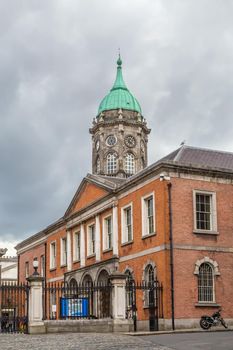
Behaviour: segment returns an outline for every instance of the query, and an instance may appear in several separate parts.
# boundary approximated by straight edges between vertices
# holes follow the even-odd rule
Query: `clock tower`
[[[147,127],[146,119],[142,116],[141,108],[138,102],[125,85],[122,74],[122,61],[120,55],[117,61],[117,73],[115,82],[108,95],[106,95],[100,104],[97,117],[93,119],[93,123],[90,132],[92,136],[92,170],[93,174],[105,175],[124,178],[133,175],[147,166],[147,149],[148,135],[151,131]]]

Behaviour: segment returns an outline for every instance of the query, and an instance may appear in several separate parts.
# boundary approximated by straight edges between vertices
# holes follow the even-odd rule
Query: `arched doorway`
[[[81,288],[81,292],[83,297],[88,298],[88,311],[89,317],[95,317],[94,308],[94,295],[93,282],[91,276],[88,274],[86,274],[82,280]]]
[[[110,317],[110,304],[111,290],[109,286],[109,275],[107,271],[106,270],[102,270],[99,275],[98,277],[97,284],[97,294],[98,312],[98,316],[99,318],[103,318]]]

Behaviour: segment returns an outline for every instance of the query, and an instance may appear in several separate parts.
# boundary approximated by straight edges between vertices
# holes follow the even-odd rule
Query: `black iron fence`
[[[126,285],[126,318],[133,319],[134,323],[134,331],[138,330],[137,329],[137,320],[149,320],[149,331],[155,331],[159,330],[159,318],[163,318],[163,288],[162,284],[157,280],[150,282],[136,282],[133,280],[129,280]]]
[[[26,284],[18,284],[11,282],[13,283],[4,283],[0,284],[0,333],[28,333],[28,314],[29,286]]]
[[[62,282],[58,282],[54,283],[48,283],[43,286],[43,299],[44,319],[50,320],[53,319],[95,319],[111,317],[111,292],[112,286],[110,283],[86,284],[78,284],[72,285]]]

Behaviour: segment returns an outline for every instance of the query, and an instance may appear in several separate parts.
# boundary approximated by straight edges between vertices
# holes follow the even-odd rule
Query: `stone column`
[[[28,323],[28,330],[30,334],[36,334],[45,333],[45,326],[43,320],[43,300],[42,285],[44,278],[37,275],[33,275],[29,277],[28,276],[27,280],[29,283],[30,288],[29,293],[29,302]]]
[[[80,237],[80,266],[83,267],[85,266],[85,233],[84,224],[81,224]]]
[[[112,286],[112,308],[113,328],[113,332],[129,332],[133,331],[133,320],[131,319],[126,319],[126,275],[117,271],[112,273],[109,278],[111,282]]]
[[[118,208],[119,207],[115,206],[113,208],[113,255],[119,256],[118,255]]]
[[[95,249],[96,257],[96,261],[100,261],[101,259],[100,241],[100,222],[99,215],[97,215],[95,221],[96,232],[95,233]]]
[[[112,286],[112,315],[113,319],[125,319],[126,313],[126,280],[127,276],[124,274],[117,271],[111,274],[109,278],[111,282]]]
[[[72,259],[71,244],[71,233],[69,229],[67,232],[67,271],[71,271],[72,267]]]

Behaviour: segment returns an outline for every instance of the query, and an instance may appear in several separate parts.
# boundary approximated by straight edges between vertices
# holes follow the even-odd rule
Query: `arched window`
[[[102,270],[99,275],[98,277],[97,284],[99,288],[97,295],[98,314],[98,318],[102,318],[109,317],[110,315],[110,302],[111,298],[110,294],[110,290],[108,287],[109,275],[107,271],[106,270]]]
[[[69,291],[70,293],[70,295],[74,295],[77,294],[78,287],[78,283],[77,283],[76,279],[72,278],[69,283],[69,288],[67,292]]]
[[[214,282],[213,267],[208,263],[202,263],[199,268],[198,283],[198,301],[201,302],[214,302]]]
[[[131,153],[127,153],[125,159],[125,170],[127,174],[131,175],[135,173],[135,159],[133,154]]]
[[[134,301],[134,281],[133,276],[130,270],[127,269],[125,272],[126,276],[127,276],[126,281],[126,303],[127,309],[131,309],[133,307]]]
[[[145,297],[145,305],[147,306],[154,305],[155,301],[154,285],[155,279],[155,271],[154,267],[150,264],[146,266],[145,273],[145,280],[146,284]]]
[[[96,164],[96,170],[97,174],[100,174],[100,159],[101,158],[97,157]]]
[[[107,172],[108,174],[112,174],[116,173],[117,167],[117,155],[114,153],[109,153],[107,156]]]

